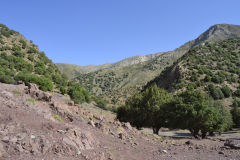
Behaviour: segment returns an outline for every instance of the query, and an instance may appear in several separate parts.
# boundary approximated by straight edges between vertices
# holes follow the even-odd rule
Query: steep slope
[[[192,49],[188,52],[173,65],[167,68],[162,72],[160,76],[149,82],[145,87],[146,88],[150,86],[155,83],[160,87],[167,89],[174,93],[187,89],[197,89],[206,92],[214,98],[214,99],[221,100],[227,105],[231,105],[232,99],[235,98],[240,97],[240,39],[229,39],[225,40],[216,42],[207,42],[203,44]]]
[[[68,93],[75,102],[84,101],[88,101],[90,95],[77,84],[70,81],[66,76],[62,74],[53,62],[46,56],[44,52],[39,51],[38,47],[31,41],[27,41],[24,36],[15,31],[10,29],[6,26],[1,24],[0,27],[0,82],[7,83],[27,83],[25,84],[33,83],[37,84],[41,90],[48,91],[53,91],[60,92],[64,94]],[[83,97],[80,95],[84,95]]]
[[[161,53],[151,55],[131,57],[116,63],[110,64],[105,68],[97,69],[93,72],[85,73],[81,72],[76,78],[80,83],[92,93],[95,95],[104,97],[107,100],[114,105],[123,103],[128,96],[133,94],[148,82],[158,76],[164,68],[169,66],[183,55],[192,48],[201,44],[208,42],[213,42],[222,40],[230,38],[240,37],[240,26],[236,25],[224,24],[218,24],[211,27],[205,32],[198,37],[198,38],[187,43],[173,51]]]

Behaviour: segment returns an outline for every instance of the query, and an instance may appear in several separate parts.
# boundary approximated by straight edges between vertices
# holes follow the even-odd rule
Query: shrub
[[[143,127],[152,127],[155,134],[157,134],[160,128],[164,126],[165,126],[165,116],[164,109],[165,105],[172,101],[173,97],[166,91],[162,89],[160,89],[155,85],[151,86],[153,87],[147,88],[144,92],[134,95],[134,96],[127,99],[125,106],[121,106],[117,111],[117,118],[121,121],[128,121],[130,122],[138,128]]]
[[[231,96],[232,94],[232,93],[231,89],[227,86],[226,85],[222,87],[221,90],[225,97],[227,98]]]
[[[211,96],[215,99],[220,99],[224,98],[224,96],[221,90],[222,89],[216,88],[215,88],[213,84],[211,84],[208,86],[208,90],[209,90]]]
[[[31,98],[28,98],[27,101],[33,103],[31,104],[35,104],[36,103],[35,99]]]
[[[0,75],[0,82],[10,84],[14,82],[14,80],[11,76],[7,75]]]
[[[51,80],[47,78],[42,76],[38,76],[33,74],[23,73],[22,72],[18,74],[15,78],[17,80],[21,80],[27,84],[29,83],[33,83],[38,85],[40,87],[38,88],[44,91],[52,91],[53,87],[53,84]]]
[[[235,96],[240,97],[240,89],[237,89],[234,93]]]
[[[71,84],[71,85],[68,90],[68,93],[72,100],[76,103],[80,103],[87,102],[89,103],[91,101],[91,97],[90,93],[81,87],[80,85],[76,84]]]
[[[52,118],[54,118],[60,122],[63,122],[62,118],[60,118],[62,117],[56,114],[51,115],[54,117]]]

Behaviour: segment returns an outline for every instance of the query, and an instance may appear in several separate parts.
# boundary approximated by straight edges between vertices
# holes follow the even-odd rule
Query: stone
[[[29,136],[32,138],[30,139],[34,139],[37,138],[33,135]]]
[[[73,106],[74,106],[74,101],[70,101],[69,100],[68,105]]]
[[[122,125],[125,129],[132,130],[132,126],[131,125],[128,121],[127,123],[123,123],[123,125]]]
[[[2,142],[7,143],[9,142],[10,138],[8,136],[4,136],[6,137],[3,137]]]
[[[57,132],[63,134],[66,132],[62,130],[58,130]]]
[[[162,150],[163,153],[167,153],[167,150]]]
[[[95,125],[93,121],[92,120],[87,123],[93,127],[95,127]]]
[[[225,144],[224,142],[224,146],[228,146],[234,149],[240,149],[240,139],[226,139]]]
[[[125,137],[123,133],[119,133],[118,135],[121,140],[125,139]]]
[[[220,154],[224,154],[224,152],[222,151],[217,152]]]
[[[93,117],[94,119],[102,121],[103,119],[103,117],[101,116],[95,115],[94,113]]]
[[[189,145],[193,145],[192,141],[188,140],[190,141],[186,141],[185,144]]]

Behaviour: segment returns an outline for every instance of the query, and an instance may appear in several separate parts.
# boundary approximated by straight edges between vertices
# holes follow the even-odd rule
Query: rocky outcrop
[[[49,102],[51,102],[51,99],[52,97],[50,93],[44,92],[40,90],[39,89],[37,85],[35,84],[31,84],[27,87],[29,88],[26,88],[25,93],[29,94],[30,96],[37,100]]]
[[[240,149],[240,139],[227,139],[224,145],[227,146],[228,146],[234,149]]]

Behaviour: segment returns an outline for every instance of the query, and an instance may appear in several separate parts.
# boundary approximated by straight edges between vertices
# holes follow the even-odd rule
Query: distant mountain
[[[235,38],[240,37],[240,25],[221,24],[217,24],[209,28],[206,32],[202,33],[199,37],[194,40],[188,42],[173,51],[165,52],[161,52],[154,54],[142,56],[136,56],[125,59],[116,63],[110,64],[104,66],[94,66],[90,69],[87,67],[84,68],[85,70],[72,69],[68,67],[68,73],[74,73],[74,75],[69,75],[70,78],[74,77],[86,88],[95,95],[102,96],[109,101],[109,103],[115,104],[119,104],[123,103],[126,98],[130,95],[134,93],[145,85],[159,75],[164,68],[170,66],[180,58],[191,49],[199,45],[203,45],[207,42],[215,42],[231,38]],[[58,64],[59,69],[62,71],[66,71],[67,65]]]

